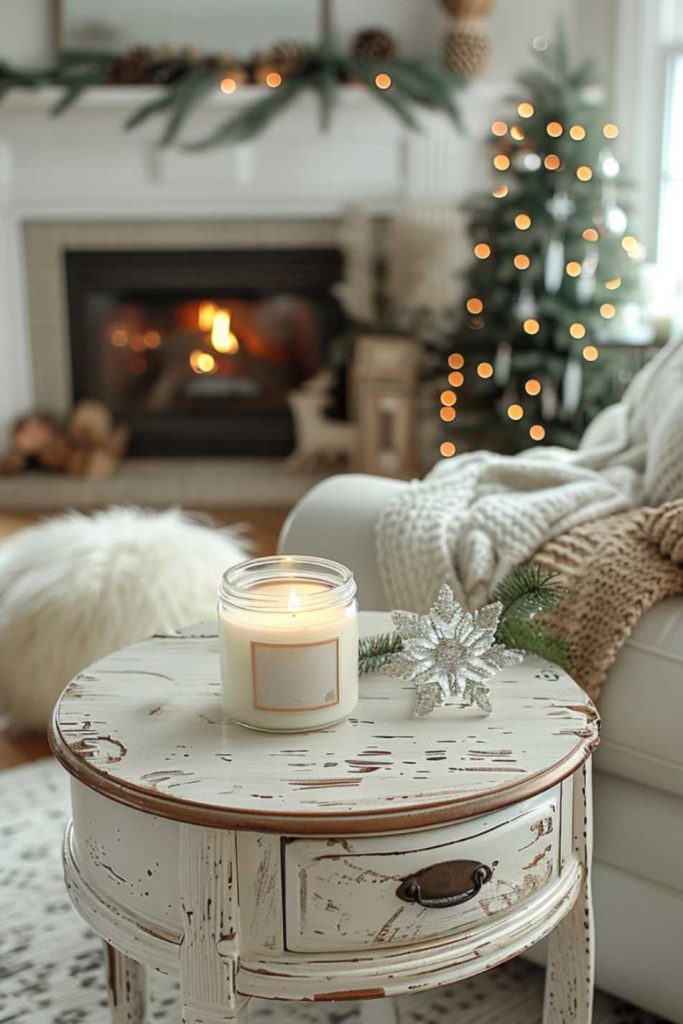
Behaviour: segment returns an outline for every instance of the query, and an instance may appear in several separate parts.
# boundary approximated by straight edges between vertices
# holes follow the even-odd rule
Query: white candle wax
[[[299,731],[321,728],[343,718],[354,709],[358,698],[358,628],[355,602],[326,603],[334,588],[320,580],[283,579],[259,583],[249,589],[250,608],[221,600],[219,619],[223,705],[228,716],[239,723],[259,729],[277,731]]]

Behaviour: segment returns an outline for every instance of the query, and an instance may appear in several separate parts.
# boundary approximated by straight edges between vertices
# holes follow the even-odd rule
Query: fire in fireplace
[[[346,325],[332,288],[341,277],[342,263],[339,250],[302,248],[213,251],[66,252],[66,265],[74,400],[97,397],[132,428],[134,454],[286,454],[294,442],[286,396],[323,365],[330,342]]]

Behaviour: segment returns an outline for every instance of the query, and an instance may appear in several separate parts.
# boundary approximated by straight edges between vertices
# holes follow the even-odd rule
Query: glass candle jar
[[[320,729],[344,718],[355,708],[358,698],[358,633],[355,579],[349,569],[338,563],[321,558],[276,556],[251,560],[232,567],[222,577],[218,610],[223,706],[230,719],[252,728],[277,732],[293,732]]]

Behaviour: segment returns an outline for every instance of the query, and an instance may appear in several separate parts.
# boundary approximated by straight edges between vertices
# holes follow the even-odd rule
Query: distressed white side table
[[[590,1024],[593,980],[593,936],[589,879],[591,848],[590,756],[598,740],[597,712],[569,676],[547,663],[531,658],[493,681],[494,714],[453,707],[419,720],[413,716],[413,688],[382,676],[363,679],[358,710],[346,722],[317,733],[281,735],[250,732],[225,720],[221,709],[217,638],[214,625],[156,637],[111,655],[73,680],[56,708],[52,732],[53,750],[72,778],[72,821],[67,829],[64,857],[67,887],[80,914],[107,943],[112,1020],[117,1024],[140,1024],[145,1018],[145,965],[179,974],[185,1023],[245,1022],[249,999],[334,1000],[391,996],[456,982],[512,958],[552,931],[545,997],[544,1024]],[[389,628],[388,616],[362,616],[363,632]]]

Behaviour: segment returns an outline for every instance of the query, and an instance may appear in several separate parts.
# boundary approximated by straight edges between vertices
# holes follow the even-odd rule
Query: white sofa
[[[645,616],[621,652],[606,683],[600,705],[603,722],[602,742],[595,758],[595,860],[593,881],[596,906],[597,954],[597,986],[677,1024],[683,1024],[683,597],[664,601]],[[350,566],[357,578],[360,607],[369,611],[387,608],[376,566],[374,532],[379,513],[406,482],[357,475],[332,477],[315,487],[296,506],[282,530],[279,547],[283,552],[326,556]],[[542,949],[531,958],[542,959]]]

